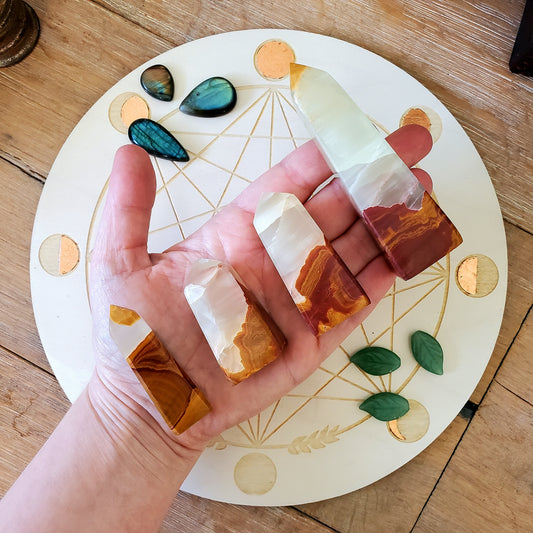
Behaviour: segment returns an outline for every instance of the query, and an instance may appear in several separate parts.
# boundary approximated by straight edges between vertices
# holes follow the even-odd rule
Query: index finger
[[[254,212],[261,195],[265,192],[287,192],[296,195],[300,201],[305,202],[317,188],[321,184],[333,174],[313,140],[307,142],[292,152],[279,163],[266,172],[245,189],[234,201],[237,206],[247,211]]]

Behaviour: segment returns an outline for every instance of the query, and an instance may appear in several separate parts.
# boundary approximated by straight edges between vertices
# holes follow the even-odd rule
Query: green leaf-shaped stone
[[[437,340],[428,333],[418,330],[411,337],[411,349],[415,359],[423,368],[432,373],[439,375],[443,375],[443,351],[441,346]]]
[[[131,142],[145,149],[151,155],[174,161],[188,161],[189,157],[186,151],[171,133],[158,123],[149,119],[137,119],[129,126],[128,133]]]
[[[406,414],[409,410],[409,404],[408,400],[397,394],[389,392],[382,392],[373,395],[366,399],[359,407],[362,410],[368,413],[377,419],[383,421],[389,421],[394,420]]]
[[[351,356],[350,360],[365,372],[369,374],[378,376],[387,374],[399,368],[401,364],[401,360],[393,351],[380,347],[367,347],[360,350]]]
[[[235,106],[237,97],[235,88],[227,79],[220,77],[213,77],[206,80],[193,89],[180,105],[180,109],[183,113],[195,116],[204,117],[215,117],[223,115],[231,111]]]

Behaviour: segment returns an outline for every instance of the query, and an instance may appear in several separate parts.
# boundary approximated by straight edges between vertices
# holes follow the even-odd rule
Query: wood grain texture
[[[477,533],[481,531],[504,533],[531,531],[531,505],[533,497],[533,406],[494,382],[443,475],[414,529],[414,533],[430,532],[435,533],[457,531],[464,533]]]
[[[2,115],[0,123],[0,156],[16,164],[31,174],[44,179],[62,145],[71,131],[87,110],[115,83],[136,67],[169,48],[169,44],[141,28],[86,0],[55,0],[51,2],[36,0],[31,3],[41,21],[41,34],[38,44],[30,56],[16,66],[0,70],[0,92]]]
[[[0,292],[0,306],[2,318],[0,320],[0,345],[16,353],[23,354],[25,358],[44,369],[51,371],[41,345],[33,314],[31,301],[29,269],[30,249],[33,220],[42,188],[42,184],[26,175],[16,167],[0,159],[0,188],[1,192],[0,213]]]
[[[161,529],[161,533],[224,533],[336,533],[335,530],[292,508],[286,507],[249,507],[225,504],[208,500],[182,492],[178,494]]]
[[[343,533],[380,533],[386,531],[409,532],[414,525],[449,458],[467,426],[467,421],[459,415],[434,443],[403,467],[373,484],[352,493],[336,498],[297,507],[303,512]]]
[[[530,310],[501,367],[496,377],[497,382],[533,406],[533,359],[531,355],[531,351],[533,344],[533,312]]]
[[[507,66],[525,1],[495,0],[470,1],[330,0],[272,0],[260,3],[253,0],[184,0],[178,3],[167,0],[31,0],[41,21],[42,33],[36,49],[21,63],[0,72],[0,255],[0,494],[4,493],[47,438],[69,405],[53,376],[41,348],[31,309],[28,268],[30,237],[39,195],[44,179],[68,134],[87,110],[110,87],[137,66],[173,46],[220,32],[254,28],[287,28],[320,33],[346,40],[380,54],[418,79],[448,107],[472,139],[491,175],[506,221],[509,256],[509,286],[505,315],[496,347],[483,378],[470,399],[479,404],[492,381],[492,385],[471,425],[459,416],[435,443],[398,471],[368,487],[333,500],[292,508],[249,508],[214,502],[183,493],[179,493],[160,531],[189,533],[233,531],[329,532],[409,531],[423,509],[414,531],[526,531],[530,527],[532,427],[530,353],[533,292],[533,158],[531,150],[533,79],[511,74]]]
[[[526,314],[533,304],[533,275],[531,271],[533,263],[533,236],[507,223],[505,227],[508,250],[508,287],[504,314],[498,338],[492,356],[482,377],[470,399],[475,405],[480,403],[500,365],[519,330]]]
[[[44,443],[66,412],[69,404],[55,379],[38,368],[28,364],[22,359],[0,348],[0,495],[4,494]]]

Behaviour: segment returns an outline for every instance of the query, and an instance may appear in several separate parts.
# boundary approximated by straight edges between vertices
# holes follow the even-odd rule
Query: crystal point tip
[[[305,70],[309,68],[307,66],[295,63],[290,63],[290,87],[292,92],[296,86],[301,76]]]

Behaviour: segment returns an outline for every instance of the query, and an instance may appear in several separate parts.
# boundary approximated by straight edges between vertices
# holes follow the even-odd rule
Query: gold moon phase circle
[[[277,471],[273,462],[267,455],[260,453],[250,453],[242,457],[237,463],[234,469],[234,479],[237,486],[242,492],[251,495],[263,495],[270,491],[276,483],[277,475]]]
[[[140,118],[150,118],[150,109],[148,103],[140,96],[136,93],[132,92],[127,92],[119,95],[111,102],[108,113],[111,124],[121,133],[127,133],[129,127],[132,122]]]
[[[439,139],[442,132],[442,122],[440,116],[432,109],[426,106],[415,106],[406,110],[403,114],[400,120],[400,126],[404,126],[410,124],[415,124],[420,125],[428,129],[431,134],[433,142],[434,143]]]
[[[73,271],[79,263],[80,259],[80,253],[79,248],[76,242],[68,236],[60,234],[55,234],[46,238],[42,243],[39,250],[39,260],[42,267],[46,272],[54,276],[62,276]]]
[[[482,254],[477,254],[466,257],[462,260],[456,270],[456,282],[461,291],[468,296],[480,298],[486,296],[492,292],[498,284],[499,276],[498,268],[492,259]]]
[[[257,71],[264,78],[270,80],[278,80],[282,79],[288,75],[290,70],[290,64],[295,62],[295,54],[291,47],[283,41],[273,39],[262,43],[256,50],[254,57],[254,64]]]
[[[426,434],[429,428],[430,417],[426,408],[421,404],[415,400],[409,399],[409,411],[403,416],[396,420],[391,421],[387,423],[389,431],[396,440],[407,443],[418,441]]]

